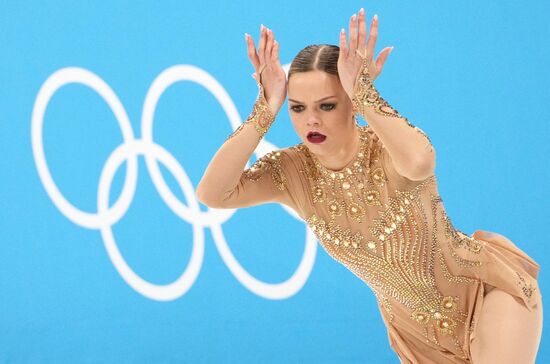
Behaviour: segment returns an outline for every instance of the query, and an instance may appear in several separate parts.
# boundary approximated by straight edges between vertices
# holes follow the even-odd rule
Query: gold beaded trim
[[[260,135],[260,139],[264,137],[267,132],[275,119],[275,115],[270,111],[268,103],[265,97],[264,89],[261,83],[257,81],[257,85],[259,89],[258,95],[254,105],[251,113],[248,117],[226,140],[226,141],[234,136],[240,132],[243,128],[245,124],[252,123],[257,131]]]
[[[400,114],[397,110],[390,106],[388,102],[380,95],[374,85],[368,69],[368,60],[364,57],[362,65],[354,86],[354,91],[352,99],[353,110],[355,114],[359,113],[364,116],[366,115],[365,110],[368,108],[373,107],[375,112],[383,116],[396,117],[404,119],[408,126],[415,128],[415,129],[426,137],[430,144],[433,144],[428,136],[419,128],[414,125],[406,118]]]
[[[436,244],[439,261],[444,276],[449,282],[457,284],[472,284],[478,282],[478,279],[462,276],[456,276],[451,273],[444,256],[444,254],[440,244]],[[432,217],[434,224],[432,231],[432,237],[434,244],[437,240],[438,230],[437,218],[438,214],[438,204],[444,200],[438,195],[432,196],[431,197],[431,203]],[[451,233],[455,229],[450,220],[443,209],[442,211],[442,222],[445,229],[445,233],[446,237],[457,236]],[[456,255],[452,248],[449,249]]]
[[[257,181],[270,170],[273,183],[280,190],[285,190],[287,185],[287,179],[283,171],[281,164],[281,151],[274,151],[266,154],[259,159],[249,168],[244,171],[243,175],[251,181]]]
[[[359,151],[351,162],[352,168],[346,167],[340,170],[336,171],[330,170],[320,163],[317,157],[307,151],[307,153],[311,158],[315,166],[321,174],[323,176],[327,179],[344,179],[345,176],[353,174],[355,172],[362,172],[365,160],[368,156],[368,143],[370,138],[364,127],[359,127],[359,132],[360,144]]]
[[[442,210],[442,221],[445,228],[445,234],[447,238],[451,238],[452,242],[452,246],[456,249],[457,248],[464,248],[476,254],[479,254],[485,246],[487,244],[483,241],[468,236],[462,232],[462,234],[466,236],[462,237],[459,233],[461,231],[454,227],[451,220],[447,214],[445,210]]]
[[[382,206],[379,190],[388,180],[382,167],[371,168],[371,164],[376,161],[379,151],[370,147],[372,138],[367,130],[368,126],[359,126],[360,148],[353,160],[345,167],[337,171],[328,169],[320,163],[316,156],[309,152],[308,148],[301,144],[291,147],[305,156],[305,162],[301,172],[305,174],[311,182],[311,189],[310,193],[313,203],[321,203],[325,204],[331,216],[335,217],[345,215],[358,222],[362,222],[366,216],[367,206]]]
[[[517,283],[517,284],[521,286],[523,294],[529,299],[531,298],[533,293],[538,289],[535,287],[530,283],[528,283],[522,275],[516,271],[516,273],[519,279]]]
[[[361,242],[364,238],[360,232],[352,233],[350,229],[344,229],[333,221],[327,222],[313,213],[306,221],[312,230],[321,241],[330,242],[337,246],[342,246],[346,247],[351,246],[357,250],[360,246]]]
[[[394,321],[394,316],[392,307],[391,303],[386,296],[385,296],[376,290],[373,290],[374,293],[380,304],[385,310],[388,313],[389,317],[388,321],[390,322],[390,323]]]
[[[441,247],[437,247],[438,250],[439,260],[443,273],[444,276],[449,282],[458,284],[460,283],[467,284],[471,284],[475,283],[479,280],[477,279],[464,276],[456,276],[452,275],[446,263]]]
[[[481,261],[464,259],[456,253],[455,249],[464,248],[476,254],[479,254],[486,243],[471,237],[462,237],[457,229],[453,225],[445,210],[442,210],[441,220],[445,229],[445,235],[447,238],[447,243],[451,255],[457,264],[464,268],[477,267],[481,266],[484,263]]]

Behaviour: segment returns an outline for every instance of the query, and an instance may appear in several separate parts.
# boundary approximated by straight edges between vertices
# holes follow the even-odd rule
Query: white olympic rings
[[[201,211],[191,182],[184,169],[171,153],[153,141],[153,121],[157,102],[168,87],[177,82],[187,80],[200,84],[214,95],[224,110],[234,131],[242,122],[236,107],[227,92],[210,74],[192,65],[175,65],[164,70],[152,83],[145,98],[141,120],[142,140],[135,139],[126,110],[113,90],[98,76],[86,69],[75,67],[63,68],[51,74],[41,87],[35,101],[32,114],[31,137],[34,158],[39,176],[49,197],[60,212],[75,224],[91,229],[99,229],[110,259],[121,276],[136,291],[149,298],[160,301],[173,300],[185,294],[192,286],[201,270],[204,254],[204,227],[210,227],[215,244],[224,262],[238,281],[255,294],[268,299],[285,299],[295,294],[302,288],[310,274],[315,260],[317,245],[316,237],[306,224],[306,242],[301,262],[290,278],[280,283],[272,284],[261,281],[246,271],[232,253],[224,237],[221,224],[225,222],[235,213],[235,209],[209,209],[205,212]],[[97,213],[89,213],[77,208],[64,197],[54,181],[47,164],[43,146],[43,132],[44,115],[49,102],[58,89],[69,83],[78,83],[88,86],[101,96],[113,112],[122,132],[123,142],[109,156],[101,172],[97,196]],[[154,185],[163,200],[176,215],[193,225],[193,248],[187,268],[174,282],[164,285],[153,284],[140,277],[126,262],[118,248],[112,232],[111,226],[121,219],[131,204],[136,189],[138,168],[137,155],[143,155]],[[116,171],[124,161],[128,162],[124,184],[118,200],[110,207],[108,203],[111,184]],[[182,191],[188,205],[184,204],[172,193],[161,174],[157,161],[161,162],[173,175]],[[277,148],[263,138],[254,154],[258,157]],[[294,211],[286,206],[281,205],[291,216],[302,221]]]

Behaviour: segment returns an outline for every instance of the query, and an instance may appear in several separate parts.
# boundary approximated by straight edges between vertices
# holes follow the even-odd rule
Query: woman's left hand
[[[346,34],[343,28],[340,34],[340,49],[338,62],[337,66],[340,80],[344,89],[352,99],[356,80],[363,63],[363,59],[358,53],[365,54],[368,61],[368,71],[373,81],[381,72],[384,64],[393,47],[386,47],[380,52],[376,61],[373,60],[375,46],[378,33],[378,20],[376,14],[373,18],[370,29],[370,35],[366,44],[366,17],[364,9],[362,7],[358,14],[358,27],[356,24],[356,17],[355,13],[350,19],[349,26],[350,39],[349,40],[349,48],[346,44]]]

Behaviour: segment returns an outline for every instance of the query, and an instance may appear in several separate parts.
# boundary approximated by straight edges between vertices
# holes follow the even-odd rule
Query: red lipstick
[[[326,136],[316,131],[310,131],[307,135],[307,140],[312,143],[318,144],[324,142],[326,138]]]

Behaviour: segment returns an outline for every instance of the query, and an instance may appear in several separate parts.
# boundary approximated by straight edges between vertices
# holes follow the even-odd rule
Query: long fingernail
[[[354,14],[353,13],[352,20],[355,20],[356,18],[356,14]]]
[[[359,12],[362,16],[364,13],[364,8],[361,8]]]
[[[262,24],[261,23],[260,30],[262,31],[264,29],[264,25]]]
[[[376,13],[374,16],[374,20],[377,21],[378,20],[378,16]]]

